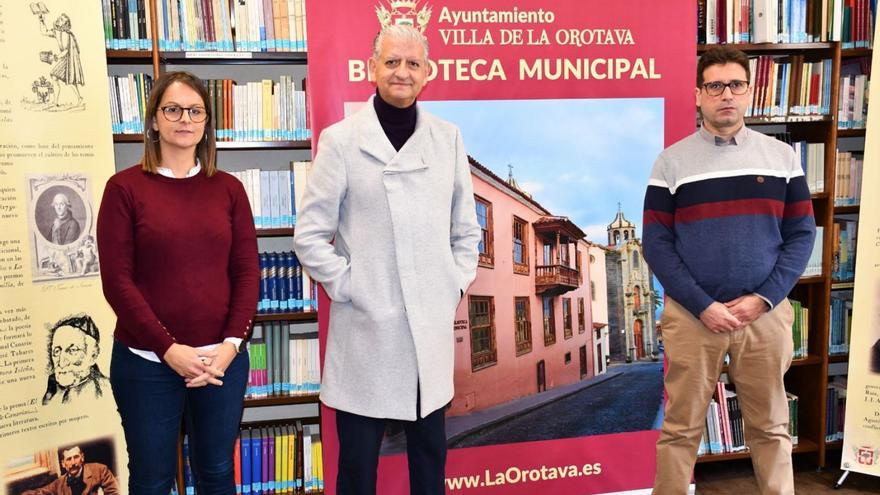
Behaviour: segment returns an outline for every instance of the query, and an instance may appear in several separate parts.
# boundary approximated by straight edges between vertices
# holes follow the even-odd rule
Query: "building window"
[[[494,298],[481,296],[469,296],[469,311],[471,346],[471,358],[473,371],[493,365],[497,362],[494,321]]]
[[[576,249],[576,257],[575,261],[576,265],[575,267],[578,273],[578,282],[580,286],[583,282],[583,274],[586,270],[582,270],[582,252]]]
[[[567,339],[571,338],[573,336],[572,323],[572,317],[571,298],[562,298],[563,321],[564,325],[564,338]]]
[[[570,261],[569,244],[560,245],[560,264],[563,266],[570,267]]]
[[[543,246],[543,262],[544,266],[553,264],[552,255],[552,245],[546,242]]]
[[[584,297],[578,297],[578,325],[579,333],[585,333],[585,312]]]
[[[624,231],[624,239],[626,242],[629,238],[629,233],[628,231]]]
[[[553,298],[545,296],[543,299],[543,319],[544,341],[545,346],[553,345],[556,341],[555,322],[553,304]]]
[[[591,299],[592,301],[596,301],[596,291],[595,282],[591,280],[590,283],[591,295]]]
[[[481,228],[481,239],[478,247],[479,253],[479,264],[486,266],[494,266],[493,231],[492,204],[486,200],[479,197],[475,196],[476,211],[478,222]]]
[[[514,216],[512,229],[513,233],[513,269],[514,273],[525,274],[529,274],[528,255],[528,223],[520,218]]]
[[[594,255],[590,255],[589,257],[590,261],[590,264],[594,264],[596,260],[595,256]]]
[[[567,352],[564,356],[564,364],[568,364],[571,363],[571,352]]]
[[[637,251],[633,251],[632,254],[632,259],[633,271],[637,271],[641,268],[640,267],[639,255]]]
[[[633,300],[634,308],[635,312],[640,310],[641,302],[641,291],[639,286],[638,285],[634,287],[633,294]]]
[[[529,301],[529,297],[516,297],[514,302],[515,304],[515,325],[516,355],[518,356],[532,351],[532,334],[530,320]]]

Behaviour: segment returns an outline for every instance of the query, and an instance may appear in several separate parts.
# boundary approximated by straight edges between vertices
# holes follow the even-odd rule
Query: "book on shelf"
[[[302,267],[293,251],[283,252],[259,253],[260,278],[259,297],[257,309],[257,314],[295,313],[317,311],[317,283],[310,278],[306,270]]]
[[[167,51],[305,52],[308,48],[305,0],[180,0],[156,0],[158,14],[159,50]]]
[[[252,337],[248,344],[250,363],[250,372],[244,398],[251,399],[313,395],[320,391],[320,376],[319,347],[316,333],[293,333],[290,322],[265,322],[255,324]]]
[[[806,267],[801,277],[819,276],[822,275],[823,241],[824,226],[816,226],[816,233],[814,241],[814,245]]]
[[[838,120],[838,127],[842,129],[865,129],[867,117],[869,80],[867,74],[858,74],[856,75],[845,75],[840,78],[839,93]]]
[[[304,464],[308,466],[308,469],[304,469],[304,489],[306,493],[320,491],[324,490],[323,462],[322,457],[322,443],[320,433],[320,425],[314,424],[302,425],[303,451]]]
[[[239,84],[229,79],[205,80],[209,95],[209,104],[215,117],[214,123],[217,141],[270,141],[307,140],[311,138],[311,131],[308,127],[306,101],[305,80],[298,91],[292,77],[281,75],[278,81],[264,80]]]
[[[864,157],[864,153],[844,152],[838,150],[836,158],[834,202],[835,206],[840,206],[859,205],[862,185],[862,177]]]
[[[843,439],[844,427],[847,384],[847,378],[844,376],[836,376],[830,378],[827,388],[826,407],[826,442],[838,441]]]
[[[803,141],[791,142],[797,158],[804,172],[809,191],[812,193],[819,193],[825,191],[824,180],[825,143],[810,143]]]
[[[103,31],[106,49],[117,50],[152,50],[152,19],[149,7],[149,0],[102,0]]]
[[[853,291],[850,289],[846,290],[836,290],[831,292],[829,326],[829,355],[839,355],[848,353],[851,334],[853,301]]]
[[[876,2],[865,0],[697,0],[697,43],[797,43],[842,41],[845,48],[871,46],[872,22],[875,16]]]
[[[763,55],[749,58],[750,72],[750,83],[753,89],[753,95],[746,112],[746,117],[823,116],[830,114],[832,59],[826,59],[814,62],[806,61],[803,55],[794,55]]]
[[[150,75],[142,73],[131,73],[124,76],[107,76],[110,90],[110,100],[112,131],[115,134],[139,134],[144,132],[144,114],[146,106],[152,87],[153,79]]]
[[[855,263],[857,239],[857,232],[858,222],[845,220],[836,220],[833,225],[832,246],[832,279],[839,281],[850,281],[854,279]]]
[[[792,307],[794,318],[792,326],[793,350],[793,359],[802,359],[808,357],[809,327],[809,309],[799,301],[792,299],[788,299]]]
[[[288,170],[273,170],[247,169],[243,171],[229,172],[243,183],[251,208],[254,218],[255,228],[262,229],[293,227],[296,223],[296,212],[305,190],[311,168],[311,162],[298,161],[291,162]]]

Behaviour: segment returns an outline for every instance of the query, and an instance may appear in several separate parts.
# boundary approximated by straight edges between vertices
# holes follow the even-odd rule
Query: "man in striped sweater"
[[[803,172],[790,146],[745,127],[744,118],[752,93],[747,55],[724,45],[707,51],[698,62],[695,96],[704,121],[701,129],[663,151],[656,160],[646,193],[644,211],[644,256],[667,293],[661,324],[667,362],[665,381],[667,396],[663,426],[657,445],[657,463],[654,494],[675,495],[687,493],[708,407],[726,354],[730,355],[729,373],[736,387],[757,480],[762,494],[794,494],[788,407],[782,378],[791,363],[793,348],[791,329],[794,314],[786,297],[803,272],[813,245],[815,226],[810,195]]]

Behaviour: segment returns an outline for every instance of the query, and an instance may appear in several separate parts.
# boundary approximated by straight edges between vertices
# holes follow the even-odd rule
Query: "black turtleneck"
[[[397,151],[399,151],[414,132],[417,120],[417,107],[415,103],[405,108],[398,108],[384,101],[377,92],[373,100],[375,110],[382,128],[386,136]]]

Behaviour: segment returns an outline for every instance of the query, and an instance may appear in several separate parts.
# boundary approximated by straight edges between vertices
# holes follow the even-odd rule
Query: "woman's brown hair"
[[[157,133],[152,128],[152,119],[157,118],[160,111],[159,106],[165,92],[170,85],[176,82],[183,84],[197,92],[202,99],[207,113],[204,130],[205,135],[199,142],[196,148],[196,155],[205,174],[209,177],[216,173],[216,142],[213,121],[212,109],[209,104],[210,98],[204,83],[196,76],[191,73],[183,71],[165,73],[154,82],[146,107],[145,115],[144,154],[142,160],[142,171],[157,174],[161,161],[161,151]]]

